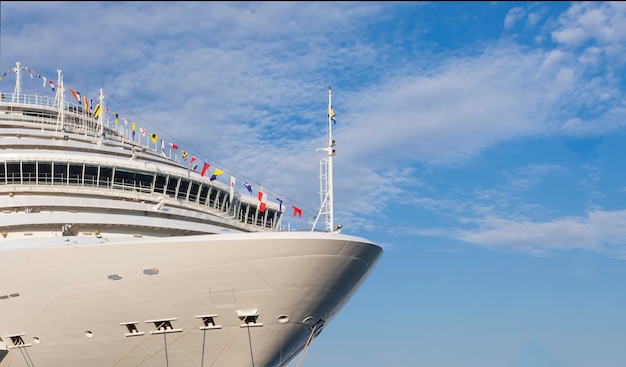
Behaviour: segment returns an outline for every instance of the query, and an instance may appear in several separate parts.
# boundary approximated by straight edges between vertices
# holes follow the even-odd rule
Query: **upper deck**
[[[268,201],[262,211],[257,198],[237,193],[219,180],[212,180],[199,173],[196,167],[164,148],[164,142],[141,134],[134,124],[129,128],[107,114],[85,111],[81,105],[66,102],[61,98],[52,98],[35,94],[3,93],[0,97],[0,209],[4,216],[0,231],[5,238],[9,232],[46,234],[58,232],[67,235],[82,233],[103,233],[105,226],[99,221],[106,220],[106,230],[112,235],[138,235],[161,236],[208,233],[217,233],[224,228],[237,231],[265,231],[279,229],[281,214],[279,205]]]

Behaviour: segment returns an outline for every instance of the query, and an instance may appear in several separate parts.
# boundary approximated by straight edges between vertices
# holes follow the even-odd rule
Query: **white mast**
[[[334,227],[333,206],[333,157],[336,152],[334,148],[336,143],[332,137],[332,126],[334,122],[334,110],[332,106],[332,89],[330,85],[328,88],[328,131],[329,135],[328,142],[328,147],[316,149],[327,152],[327,157],[320,161],[320,209],[313,225],[312,231],[314,230],[320,215],[325,215],[325,230],[328,232],[339,232],[341,225]]]
[[[15,88],[13,96],[13,101],[11,102],[18,102],[19,96],[21,93],[21,63],[18,61],[14,70],[16,74],[16,81]]]
[[[334,210],[333,206],[334,202],[333,183],[333,157],[335,154],[335,142],[332,136],[332,126],[335,118],[334,115],[334,111],[332,107],[332,89],[330,85],[328,88],[328,125],[329,139],[328,154],[327,177],[327,193],[328,197],[327,204],[328,208],[327,223],[326,227],[328,231],[334,231]]]
[[[104,137],[104,125],[103,121],[104,109],[104,98],[103,89],[99,89],[99,99],[100,111],[98,117],[98,122],[100,126],[100,141],[101,143]]]
[[[64,96],[65,96],[64,92],[65,92],[62,74],[62,72],[59,68],[57,71],[58,77],[57,84],[56,99],[58,102],[58,106],[59,112],[57,125],[60,125],[62,131],[64,130],[65,110],[65,100]]]

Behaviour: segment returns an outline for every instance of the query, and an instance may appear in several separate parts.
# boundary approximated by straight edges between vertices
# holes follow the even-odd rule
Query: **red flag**
[[[178,149],[178,146],[177,145],[173,143],[168,143],[170,144],[172,149]]]
[[[259,191],[258,194],[258,199],[260,202],[259,206],[259,210],[260,212],[264,212],[266,207],[265,196],[263,192]]]
[[[194,157],[193,155],[190,160],[190,164],[192,164],[196,159],[195,155]]]
[[[300,219],[302,218],[302,210],[292,205],[293,210],[294,208],[293,216],[299,215]]]
[[[210,165],[211,164],[205,163],[203,169],[201,173],[201,176],[204,176],[208,169],[209,169]]]

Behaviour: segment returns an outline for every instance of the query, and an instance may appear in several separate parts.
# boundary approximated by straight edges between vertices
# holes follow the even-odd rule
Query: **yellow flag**
[[[98,118],[101,112],[101,106],[98,104],[97,103],[94,109],[94,118]]]

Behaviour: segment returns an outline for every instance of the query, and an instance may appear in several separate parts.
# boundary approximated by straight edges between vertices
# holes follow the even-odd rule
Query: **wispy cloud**
[[[586,217],[563,218],[546,222],[512,221],[495,218],[487,218],[481,223],[482,229],[458,232],[458,238],[463,241],[493,248],[505,250],[523,251],[535,254],[547,254],[555,250],[581,249],[615,255],[623,255],[626,248],[626,226],[626,211],[590,211]]]

